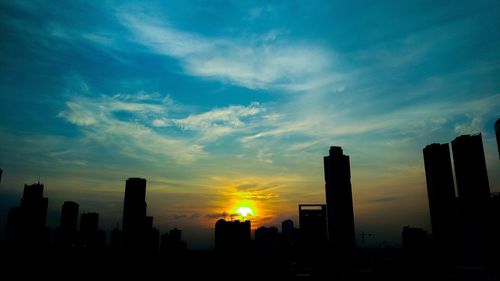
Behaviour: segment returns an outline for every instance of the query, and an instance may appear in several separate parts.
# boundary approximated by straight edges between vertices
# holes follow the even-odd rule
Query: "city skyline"
[[[435,143],[427,145],[423,150],[423,155],[431,224],[430,230],[437,249],[451,257],[459,250],[458,243],[462,239],[467,243],[473,243],[473,248],[482,249],[488,239],[490,227],[488,211],[498,208],[489,187],[481,133],[476,135],[461,135],[451,141],[455,173],[452,172],[450,150],[448,143],[441,144]],[[20,207],[10,207],[7,219],[7,242],[30,247],[30,243],[24,241],[39,241],[60,247],[71,247],[76,244],[110,246],[112,250],[117,247],[129,251],[149,249],[154,252],[164,248],[173,249],[167,231],[163,236],[153,223],[155,217],[147,215],[146,188],[147,180],[142,178],[128,178],[125,182],[121,230],[119,222],[107,237],[106,231],[98,227],[99,214],[95,212],[81,213],[79,231],[85,238],[76,239],[79,204],[72,201],[64,201],[60,215],[60,226],[51,228],[47,223],[48,198],[43,197],[44,185],[39,182],[31,185],[25,184]],[[300,245],[313,249],[326,247],[327,243],[340,255],[349,255],[357,247],[366,247],[364,230],[360,234],[364,236],[357,242],[354,224],[349,156],[343,154],[342,147],[330,146],[329,155],[324,156],[325,196],[326,204],[300,203],[298,212]],[[227,220],[225,215],[221,215],[215,224],[215,234],[208,248],[215,248],[226,254],[236,246],[241,250],[249,246],[255,232],[255,239],[275,239],[271,231],[278,228],[274,225],[251,228],[253,211],[249,208],[239,209]],[[287,219],[281,222],[281,232],[290,244],[293,227],[293,220]],[[423,229],[405,225],[403,233],[403,247],[405,242],[405,233],[407,229],[412,233],[428,233]],[[175,227],[170,230],[170,236],[177,232],[173,241],[180,241],[180,230]],[[458,194],[455,195],[453,173],[457,177]],[[449,239],[462,231],[467,238]],[[481,254],[469,253],[472,262],[480,255],[485,255],[481,249]],[[391,245],[384,243],[383,247],[400,247],[395,244]]]
[[[447,143],[462,134],[482,134],[491,192],[500,192],[500,164],[494,128],[500,109],[499,25],[500,9],[496,1],[450,3],[446,1],[410,3],[347,3],[328,1],[309,3],[224,1],[215,3],[151,2],[57,3],[3,1],[0,5],[2,39],[0,45],[0,165],[0,225],[4,227],[8,209],[18,203],[24,185],[40,181],[45,184],[44,195],[49,198],[48,224],[53,228],[59,224],[60,208],[66,200],[78,202],[81,214],[95,211],[103,228],[109,232],[122,220],[123,182],[131,176],[148,180],[147,214],[154,217],[154,225],[163,231],[178,227],[190,247],[202,248],[212,243],[214,223],[222,216],[229,220],[239,206],[253,209],[252,227],[277,226],[289,218],[298,223],[297,205],[301,203],[325,203],[322,159],[328,146],[341,146],[351,160],[353,202],[357,240],[360,233],[372,233],[366,244],[399,243],[401,226],[406,225],[431,230],[422,149],[430,143]]]

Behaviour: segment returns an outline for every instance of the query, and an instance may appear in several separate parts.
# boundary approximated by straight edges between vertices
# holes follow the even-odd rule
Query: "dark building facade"
[[[180,229],[174,228],[175,229],[171,229],[168,233],[164,233],[161,237],[161,253],[168,256],[174,257],[180,253],[185,252],[187,248],[187,246],[186,242],[182,240],[182,232]]]
[[[79,205],[75,202],[69,201],[65,201],[62,207],[61,216],[60,227],[55,230],[54,237],[54,241],[57,246],[67,247],[71,247],[76,244],[77,232],[77,225],[78,219]]]
[[[327,222],[326,205],[322,204],[300,204],[299,207],[300,241],[302,246],[306,248],[310,248],[315,249],[325,246],[328,238],[327,233]]]
[[[452,142],[453,157],[454,161],[458,193],[461,200],[469,204],[474,204],[476,209],[480,209],[479,204],[485,206],[490,194],[483,144],[481,134],[476,135],[463,135],[456,138]]]
[[[216,222],[215,229],[215,248],[217,252],[224,253],[243,253],[249,250],[251,241],[251,224],[249,220],[243,221],[236,220],[234,221],[228,221],[221,219]]]
[[[50,230],[46,227],[46,223],[48,203],[48,199],[43,196],[44,185],[39,183],[28,185],[24,184],[23,198],[22,196],[20,207],[10,209],[7,220],[6,233],[6,240],[12,245],[21,246],[31,248],[35,248],[48,245],[50,238]]]
[[[123,246],[126,248],[130,248],[135,249],[144,248],[146,229],[150,225],[152,225],[152,221],[146,220],[146,212],[147,206],[145,198],[146,196],[146,179],[138,178],[130,178],[126,181],[125,192],[123,214],[122,232],[123,236]]]
[[[497,144],[497,148],[499,155],[500,158],[500,118],[495,122],[494,129],[495,127],[495,132]]]
[[[354,250],[355,242],[354,215],[351,185],[350,176],[351,178],[350,169],[349,156],[344,155],[341,147],[332,146],[329,151],[329,155],[324,157],[324,170],[325,180],[326,202],[328,229],[328,237],[331,244],[335,249],[344,250]]]
[[[82,213],[80,220],[80,246],[84,248],[96,248],[99,243],[99,231],[98,227],[99,219],[99,214],[94,212],[88,213]]]
[[[293,221],[289,219],[282,221],[281,228],[282,234],[285,240],[289,243],[293,242],[295,237],[294,232],[295,230]]]
[[[438,247],[446,253],[453,254],[452,251],[456,246],[457,226],[457,202],[455,194],[454,184],[449,145],[435,143],[426,146],[423,151],[428,198],[430,211],[432,231],[433,237],[437,243]]]
[[[405,226],[402,231],[402,243],[403,249],[407,255],[414,256],[421,256],[426,253],[426,249],[427,251],[429,246],[427,231],[423,229],[419,228],[414,228],[409,226]]]
[[[481,134],[477,135],[463,135],[456,138],[452,142],[452,148],[459,202],[459,217],[463,243],[464,255],[468,260],[467,263],[481,261],[487,249],[488,207],[490,200],[490,192],[483,146]]]

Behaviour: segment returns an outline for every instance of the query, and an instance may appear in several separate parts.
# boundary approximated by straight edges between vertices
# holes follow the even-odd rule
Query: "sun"
[[[246,207],[241,207],[237,209],[236,212],[240,214],[244,218],[248,216],[249,214],[252,215],[253,215],[253,211],[250,208]]]

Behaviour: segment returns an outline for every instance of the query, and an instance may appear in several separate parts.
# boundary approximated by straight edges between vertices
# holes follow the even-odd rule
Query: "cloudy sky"
[[[18,204],[25,183],[31,184],[41,178],[49,204],[49,225],[57,226],[62,202],[70,200],[80,203],[80,212],[100,212],[100,226],[108,231],[121,221],[125,180],[130,177],[142,177],[148,180],[147,191],[148,213],[154,216],[154,223],[162,232],[174,227],[182,228],[184,237],[192,248],[211,246],[214,221],[225,216],[228,220],[239,206],[251,206],[253,227],[279,225],[282,220],[291,218],[297,223],[298,203],[324,203],[323,157],[331,145],[340,146],[351,159],[351,165],[356,231],[374,234],[369,243],[398,243],[402,226],[410,225],[430,230],[422,154],[422,148],[433,142],[449,142],[461,134],[482,133],[486,156],[491,191],[500,191],[500,166],[493,128],[500,111],[500,4],[496,1],[193,1],[128,2],[122,1],[0,1],[0,168],[4,170],[0,190],[0,221],[2,236],[8,208]]]

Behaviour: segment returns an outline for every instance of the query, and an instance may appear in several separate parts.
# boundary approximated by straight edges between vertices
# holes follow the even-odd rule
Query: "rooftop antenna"
[[[38,185],[40,185],[40,174],[38,177]]]

